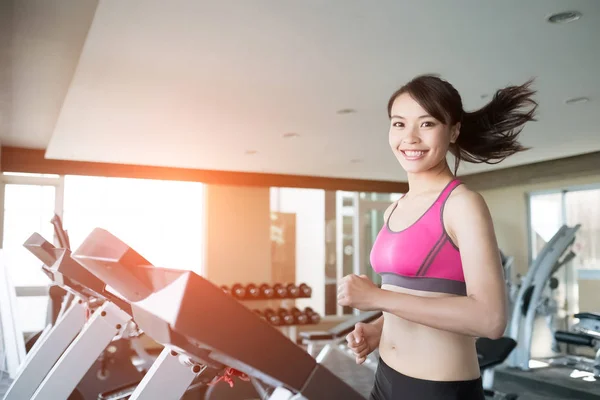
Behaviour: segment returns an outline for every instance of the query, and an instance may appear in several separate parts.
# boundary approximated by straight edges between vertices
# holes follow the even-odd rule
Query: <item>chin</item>
[[[403,165],[403,169],[406,170],[404,171],[410,174],[415,174],[424,173],[429,171],[434,167],[427,167],[419,168],[421,167],[411,166],[407,167]]]
[[[429,159],[425,158],[417,161],[409,161],[404,158],[402,154],[397,155],[397,159],[404,170],[408,173],[413,174],[424,173],[435,169],[439,166],[441,161]]]

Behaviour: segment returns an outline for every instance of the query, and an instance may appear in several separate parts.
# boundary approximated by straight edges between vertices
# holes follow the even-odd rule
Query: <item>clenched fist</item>
[[[382,331],[377,325],[359,322],[355,325],[355,329],[346,336],[348,346],[355,354],[356,363],[360,365],[365,361],[367,356],[379,346]]]
[[[338,287],[338,304],[342,306],[347,306],[364,311],[372,311],[377,309],[377,296],[380,290],[367,276],[350,274],[342,278]]]

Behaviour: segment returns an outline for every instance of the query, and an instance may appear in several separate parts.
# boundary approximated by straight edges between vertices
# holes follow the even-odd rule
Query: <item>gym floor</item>
[[[591,382],[585,387],[588,394],[581,390],[574,390],[569,393],[568,376],[566,371],[562,371],[553,368],[542,373],[535,372],[526,377],[519,377],[517,373],[500,369],[496,373],[496,388],[505,393],[520,393],[519,400],[577,400],[596,399],[600,398],[600,382]],[[357,368],[348,357],[338,353],[333,353],[324,363],[338,374],[348,380],[356,390],[367,396],[371,389],[373,382],[373,377],[366,368]],[[6,374],[1,374],[0,379],[0,398],[4,396],[9,386],[10,380]],[[548,381],[548,377],[556,378]],[[552,382],[557,383],[552,386]]]
[[[527,372],[518,371],[504,367],[498,367],[495,374],[495,388],[504,393],[514,393],[519,394],[519,400],[540,400],[544,399],[557,400],[577,400],[600,399],[600,381],[594,381],[582,376],[573,376],[573,369],[563,368],[547,368],[537,369]],[[340,352],[333,351],[321,362],[342,379],[348,383],[367,398],[373,385],[374,379],[374,374],[372,370],[364,366],[359,366],[354,363],[353,359]],[[8,389],[10,382],[7,373],[0,373],[0,398],[2,398]]]
[[[530,393],[518,399],[576,399],[580,400],[595,399],[600,399],[600,382],[586,377],[571,368],[565,368],[557,367],[536,369],[526,372],[501,367],[496,370],[496,387],[504,392],[525,393]]]
[[[565,368],[552,368],[536,370],[529,372],[519,372],[498,367],[495,377],[495,389],[505,393],[514,393],[519,394],[519,400],[541,400],[545,399],[558,400],[575,400],[600,399],[600,382],[587,382],[581,379],[574,379],[570,377],[572,370]],[[339,352],[330,352],[326,359],[321,362],[367,398],[374,382],[374,376],[368,368],[357,366],[352,359]]]

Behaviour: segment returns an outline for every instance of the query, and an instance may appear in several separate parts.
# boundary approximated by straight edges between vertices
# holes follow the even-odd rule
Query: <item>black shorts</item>
[[[375,381],[373,389],[368,400],[390,400],[394,399],[409,400],[485,400],[481,377],[473,380],[457,381],[433,381],[420,379],[407,376],[402,374],[388,366],[380,357],[375,377]]]

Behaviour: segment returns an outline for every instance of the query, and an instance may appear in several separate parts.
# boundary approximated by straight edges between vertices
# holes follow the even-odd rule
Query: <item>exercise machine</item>
[[[70,258],[70,251],[66,249],[56,248],[35,232],[23,246],[43,262],[43,270],[51,280],[69,292],[73,300],[66,310],[60,315],[55,324],[41,334],[23,362],[17,375],[5,396],[4,400],[58,398],[95,399],[101,386],[119,385],[132,380],[141,380],[141,374],[124,356],[124,338],[136,333],[135,325],[130,324],[131,319],[128,304],[115,297],[108,301],[106,296],[110,296],[101,281]]]
[[[554,339],[559,343],[589,348],[596,354],[592,357],[581,356],[570,354],[566,354],[559,356],[543,360],[552,366],[562,366],[571,367],[588,372],[592,373],[595,378],[600,378],[600,313],[594,313],[584,312],[575,314],[574,317],[579,320],[568,331],[558,330],[554,333]]]
[[[502,393],[493,389],[494,381],[494,369],[505,362],[518,343],[510,337],[502,337],[498,339],[480,338],[476,340],[476,346],[480,370],[481,371],[484,394],[489,397],[500,400],[515,400],[519,398],[518,394],[512,393]]]
[[[72,255],[74,259],[118,293],[130,306],[134,320],[147,335],[165,347],[159,358],[137,387],[130,398],[143,400],[159,398],[163,400],[177,399],[191,382],[190,374],[202,375],[206,372],[235,370],[254,382],[270,399],[324,399],[341,398],[351,400],[364,398],[270,324],[216,286],[193,272],[155,267],[138,253],[107,231],[96,228]],[[190,372],[183,380],[186,368]]]
[[[507,299],[507,309],[512,310],[518,294],[520,283],[521,276],[518,274],[515,275],[513,270],[514,266],[514,257],[500,251],[501,262],[502,264],[505,282],[506,291]],[[510,314],[509,319],[507,325],[504,335],[508,337],[510,330]]]
[[[527,273],[521,282],[517,297],[513,305],[510,322],[509,336],[517,342],[517,346],[509,357],[507,364],[512,367],[526,371],[530,370],[531,351],[535,319],[539,316],[546,316],[552,330],[558,307],[552,296],[552,291],[558,287],[558,280],[552,276],[563,266],[572,260],[575,255],[571,249],[580,225],[569,227],[564,224],[542,249],[530,267]]]

